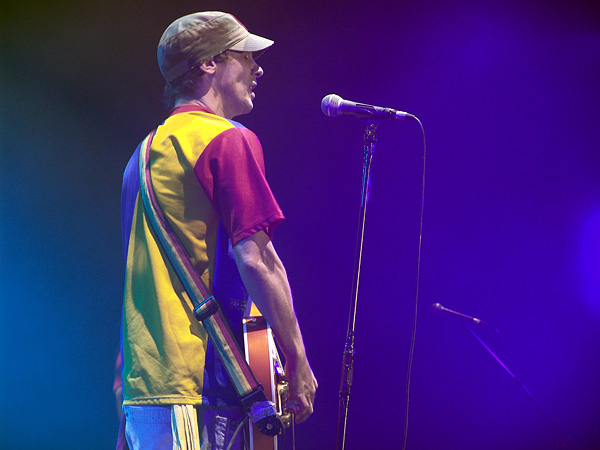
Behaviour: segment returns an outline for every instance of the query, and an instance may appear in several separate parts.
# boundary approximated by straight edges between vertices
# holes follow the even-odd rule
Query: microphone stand
[[[347,423],[347,416],[353,375],[355,326],[356,322],[356,311],[358,296],[364,236],[366,213],[369,195],[371,166],[376,140],[376,134],[378,122],[368,121],[364,134],[363,143],[364,157],[363,161],[361,201],[357,237],[352,292],[352,299],[350,307],[346,340],[344,351],[339,396],[339,405],[336,449],[342,450],[345,448],[345,443]]]
[[[557,420],[553,418],[550,414],[533,395],[523,383],[518,375],[509,369],[507,366],[479,336],[473,330],[469,324],[464,324],[477,340],[505,371],[511,378],[514,382],[520,386],[537,406],[542,413],[550,422],[553,426],[557,434],[556,442],[559,449],[580,449],[575,441],[560,424]],[[490,325],[488,325],[499,335],[500,335],[499,331]]]

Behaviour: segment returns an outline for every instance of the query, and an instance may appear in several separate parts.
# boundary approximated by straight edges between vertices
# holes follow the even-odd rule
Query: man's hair
[[[203,61],[191,68],[188,72],[172,82],[166,84],[162,95],[162,101],[165,107],[169,110],[173,108],[178,97],[183,96],[192,96],[196,93],[197,87],[197,80],[206,73],[199,68],[204,61]],[[217,62],[224,62],[228,57],[227,50],[212,57]]]

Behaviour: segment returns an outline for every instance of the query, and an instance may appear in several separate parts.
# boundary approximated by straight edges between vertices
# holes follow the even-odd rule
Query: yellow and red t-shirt
[[[158,127],[150,148],[150,166],[153,188],[161,208],[186,249],[194,266],[211,292],[215,289],[215,263],[217,259],[219,230],[228,234],[232,246],[262,229],[271,236],[274,228],[283,221],[284,217],[265,178],[264,162],[262,148],[255,134],[238,123],[218,116],[199,106],[176,107],[163,124]],[[150,228],[139,192],[139,147],[129,162],[124,174],[122,194],[122,223],[126,268],[122,328],[123,384],[124,405],[201,404],[216,392],[207,392],[208,378],[214,375],[215,357],[206,356],[208,338],[204,329],[193,316],[193,307],[183,287],[162,252]]]

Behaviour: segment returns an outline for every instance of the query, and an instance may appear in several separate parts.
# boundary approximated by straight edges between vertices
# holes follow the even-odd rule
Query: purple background
[[[0,447],[4,449],[113,449],[118,425],[111,388],[118,339],[123,277],[119,203],[122,170],[138,142],[165,117],[159,99],[163,85],[154,57],[159,36],[173,19],[193,11],[215,9],[233,12],[253,31],[277,42],[260,61],[266,74],[259,82],[254,112],[238,119],[258,134],[265,150],[268,178],[288,220],[276,231],[275,244],[288,270],[310,359],[320,384],[314,416],[297,430],[297,449],[334,449],[339,381],[350,299],[361,174],[363,122],[352,117],[326,118],[319,110],[322,97],[333,92],[347,99],[410,111],[424,122],[427,140],[426,193],[417,335],[411,390],[409,449],[555,449],[553,429],[531,402],[459,322],[429,314],[433,302],[484,319],[499,329],[528,389],[585,449],[600,448],[600,115],[600,6],[594,1],[532,1],[372,2],[195,1],[162,2],[6,1],[1,6],[0,227],[0,401]],[[357,320],[355,374],[348,421],[347,449],[401,448],[404,416],[405,386],[415,295],[423,148],[420,130],[415,122],[381,122],[374,162]],[[481,333],[493,348],[505,356],[494,335]]]

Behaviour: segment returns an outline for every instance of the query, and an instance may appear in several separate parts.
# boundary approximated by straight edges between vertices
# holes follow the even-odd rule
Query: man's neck
[[[175,102],[174,106],[177,107],[187,105],[201,106],[208,109],[213,112],[213,113],[222,117],[226,117],[225,116],[222,109],[220,106],[218,101],[211,101],[210,96],[203,96],[202,98],[186,97],[179,97]]]
[[[208,104],[201,99],[198,99],[186,97],[179,97],[175,102],[174,107],[178,107],[188,105],[200,106],[204,107],[208,109],[211,109]]]

